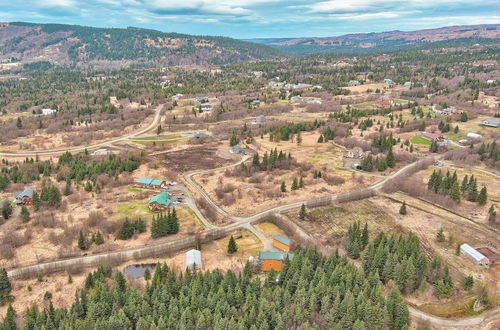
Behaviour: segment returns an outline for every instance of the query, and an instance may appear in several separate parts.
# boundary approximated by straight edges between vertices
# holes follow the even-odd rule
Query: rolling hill
[[[12,23],[0,23],[0,63],[7,63],[11,62],[25,64],[32,68],[41,68],[53,66],[83,67],[87,66],[108,68],[130,66],[184,65],[199,64],[222,64],[243,61],[274,58],[284,56],[281,51],[271,47],[224,37],[206,36],[197,36],[173,33],[168,33],[152,30],[136,28],[99,28],[73,25],[55,24],[42,24],[16,22]]]
[[[250,39],[245,41],[251,41],[260,44],[268,45],[287,52],[298,54],[304,54],[320,52],[356,52],[392,49],[455,41],[471,43],[500,38],[500,24],[492,24],[488,25],[455,26],[406,32],[400,31],[394,31],[378,33],[368,33],[350,34],[336,37],[314,38],[290,38]]]

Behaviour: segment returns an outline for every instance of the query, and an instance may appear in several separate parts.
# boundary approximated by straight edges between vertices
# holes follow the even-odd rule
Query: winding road
[[[221,208],[212,200],[204,189],[194,180],[193,176],[234,167],[249,159],[248,155],[235,163],[214,169],[195,171],[184,175],[185,181],[220,214],[232,221],[232,223],[224,226],[216,226],[206,219],[197,206],[192,192],[184,186],[178,185],[168,189],[182,191],[186,196],[186,203],[206,227],[211,230],[223,229],[228,230],[243,228],[253,233],[263,244],[266,250],[275,250],[269,239],[252,225],[252,223],[268,215],[300,208],[301,205],[309,201],[305,200],[269,208],[248,217],[233,216]],[[411,315],[419,319],[427,321],[437,326],[456,327],[476,326],[500,317],[500,309],[496,309],[477,317],[454,320],[441,318],[430,315],[411,307],[409,307]],[[43,152],[19,153],[0,153],[0,156],[17,157],[46,156],[62,154],[67,151],[76,152],[108,146],[114,143],[124,141],[144,133],[152,129],[159,123],[161,106],[158,106],[152,123],[147,127],[133,134],[89,146]],[[90,265],[99,258],[110,256],[117,253],[122,253],[127,256],[135,257],[143,251],[167,244],[175,245],[176,241],[134,249],[89,256],[85,256],[45,263],[49,269],[51,264],[55,266],[68,265],[76,263],[83,265]],[[411,163],[385,177],[379,182],[365,188],[365,190],[374,191],[381,189],[389,180],[403,174],[416,163]],[[339,199],[340,194],[332,194],[327,197],[333,202]],[[442,159],[442,154],[427,158],[436,161]],[[8,273],[10,277],[22,269],[12,269]],[[477,169],[488,174],[500,177],[496,174],[485,170]]]

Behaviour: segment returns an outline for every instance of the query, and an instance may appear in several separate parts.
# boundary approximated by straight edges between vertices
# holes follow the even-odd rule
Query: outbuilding
[[[202,269],[202,266],[201,253],[199,250],[193,249],[186,252],[185,267],[187,269]]]
[[[489,267],[490,263],[490,260],[484,255],[469,245],[465,243],[460,246],[460,251],[461,253],[469,258],[475,263],[481,266],[488,267]]]
[[[495,128],[500,127],[500,120],[492,119],[484,119],[481,123],[481,125],[490,127],[494,127]]]
[[[290,239],[281,235],[277,235],[273,236],[273,246],[283,251],[289,252],[290,251],[293,249],[293,241]]]
[[[482,135],[475,133],[469,132],[468,134],[467,132],[467,137],[474,139],[477,139],[482,138]]]

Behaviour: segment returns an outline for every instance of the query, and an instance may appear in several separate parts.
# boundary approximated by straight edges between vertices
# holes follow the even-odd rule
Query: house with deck
[[[25,190],[16,194],[14,203],[15,202],[18,205],[31,205],[33,197],[34,191],[33,189],[25,189]]]
[[[283,263],[284,263],[286,259],[293,260],[294,253],[290,252],[280,252],[266,251],[264,252],[259,252],[257,264],[261,267],[261,271],[269,271],[272,269],[276,271],[281,271],[283,267]]]
[[[170,196],[169,193],[164,191],[159,194],[152,197],[149,201],[149,207],[151,211],[158,212],[166,210],[171,204]]]

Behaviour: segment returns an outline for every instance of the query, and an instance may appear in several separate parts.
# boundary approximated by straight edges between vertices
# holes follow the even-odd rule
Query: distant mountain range
[[[127,67],[152,67],[172,65],[215,64],[223,64],[254,60],[270,59],[321,52],[353,52],[401,48],[450,41],[462,41],[469,43],[490,41],[500,38],[500,24],[465,26],[457,26],[407,32],[398,31],[352,34],[337,37],[317,38],[279,38],[239,40],[225,37],[209,36],[197,36],[137,28],[101,28],[60,24],[43,24],[15,22],[11,23],[0,23],[0,70],[25,68],[42,70],[57,66],[81,68],[109,69]]]
[[[469,41],[500,38],[500,24],[489,24],[487,25],[455,26],[406,32],[402,31],[393,31],[377,33],[367,33],[351,34],[335,37],[330,37],[318,38],[314,37],[306,38],[288,38],[250,39],[244,40],[266,45],[271,46],[284,51],[297,54],[305,54],[319,52],[353,52],[392,49],[416,46],[439,42],[447,41],[460,40]]]
[[[5,64],[9,62],[26,64],[33,68],[44,68],[48,66],[63,66],[78,67],[87,66],[108,68],[130,66],[142,66],[208,64],[222,64],[243,61],[274,58],[284,56],[282,51],[267,46],[224,37],[206,36],[197,36],[173,33],[166,33],[154,30],[135,28],[100,28],[59,24],[40,24],[15,22],[13,23],[0,23],[0,63]]]

